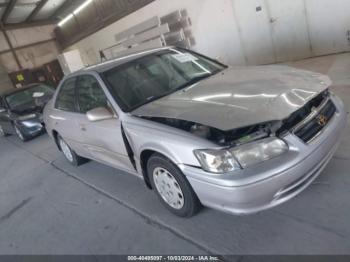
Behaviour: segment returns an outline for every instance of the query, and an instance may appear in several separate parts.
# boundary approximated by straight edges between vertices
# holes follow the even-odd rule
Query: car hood
[[[143,106],[133,111],[132,115],[147,117],[159,117],[179,119],[190,121],[213,127],[222,130],[231,130],[240,127],[276,120],[283,120],[300,108],[331,84],[331,80],[326,76],[317,73],[296,69],[286,66],[257,66],[255,67],[243,67],[229,68],[216,75],[204,80],[189,87],[157,100]]]

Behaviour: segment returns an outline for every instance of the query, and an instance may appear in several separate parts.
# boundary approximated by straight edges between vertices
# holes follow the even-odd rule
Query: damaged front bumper
[[[304,143],[300,138],[288,132],[283,138],[289,144],[289,151],[283,155],[274,159],[269,160],[245,169],[227,174],[217,175],[206,172],[199,168],[185,165],[179,165],[203,205],[226,212],[236,214],[247,214],[254,213],[271,208],[284,202],[294,197],[312,183],[325,167],[332,157],[336,149],[343,130],[345,128],[347,116],[344,106],[340,99],[333,97],[332,100],[336,107],[337,111],[319,136],[309,143]]]

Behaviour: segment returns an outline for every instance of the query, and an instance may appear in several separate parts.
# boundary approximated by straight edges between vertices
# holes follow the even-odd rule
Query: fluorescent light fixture
[[[88,0],[86,1],[73,11],[73,12],[75,15],[82,11],[85,7],[89,5],[93,0]]]
[[[62,26],[68,21],[80,12],[91,3],[94,1],[92,0],[86,0],[85,2],[78,7],[71,13],[68,15],[57,24],[60,28]]]
[[[59,28],[60,27],[64,25],[67,21],[73,18],[73,14],[70,14],[67,16],[58,23]]]

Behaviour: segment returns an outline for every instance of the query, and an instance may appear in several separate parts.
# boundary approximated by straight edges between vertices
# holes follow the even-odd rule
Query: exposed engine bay
[[[170,126],[176,128],[189,132],[193,134],[202,138],[207,139],[221,146],[235,146],[262,138],[267,137],[274,133],[279,129],[281,125],[281,121],[277,121],[273,122],[257,124],[252,126],[240,128],[233,130],[227,131],[223,131],[215,128],[192,122],[184,120],[167,118],[155,117],[143,117],[143,118]]]

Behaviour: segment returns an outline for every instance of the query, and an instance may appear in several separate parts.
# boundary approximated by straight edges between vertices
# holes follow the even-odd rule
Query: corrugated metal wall
[[[0,91],[8,90],[9,89],[13,88],[13,86],[11,81],[6,70],[5,69],[0,62]]]
[[[30,69],[37,67],[56,59],[59,52],[56,42],[52,35],[54,27],[53,25],[48,25],[44,26],[39,26],[27,28],[8,30],[7,33],[11,41],[13,46],[16,50],[16,53],[23,68]],[[0,63],[2,63],[8,73],[9,72],[20,70],[2,33],[0,33]]]

